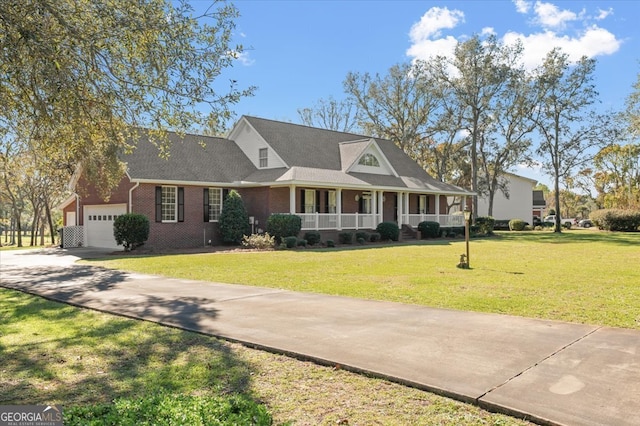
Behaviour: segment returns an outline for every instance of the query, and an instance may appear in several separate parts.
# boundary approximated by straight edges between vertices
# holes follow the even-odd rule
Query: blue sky
[[[334,97],[339,100],[344,96],[342,82],[349,71],[386,74],[391,66],[418,58],[424,59],[431,54],[449,54],[456,43],[474,34],[493,33],[505,43],[520,37],[525,47],[524,61],[527,66],[535,67],[552,47],[559,46],[574,59],[584,55],[598,59],[596,82],[603,108],[622,109],[640,70],[640,2],[632,0],[618,1],[591,0],[573,1],[528,1],[524,0],[464,1],[271,1],[236,0],[235,4],[242,16],[236,20],[235,42],[243,45],[246,51],[233,67],[224,74],[238,81],[240,87],[254,85],[258,88],[254,97],[242,100],[234,109],[238,116],[245,114],[283,121],[300,122],[296,109],[313,106],[320,98]],[[535,170],[515,172],[534,178],[542,178]],[[194,1],[195,7],[209,3]]]

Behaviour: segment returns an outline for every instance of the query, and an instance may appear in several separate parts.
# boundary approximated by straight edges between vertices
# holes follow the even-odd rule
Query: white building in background
[[[533,188],[538,184],[536,180],[509,173],[506,173],[502,178],[507,179],[508,199],[500,190],[494,195],[493,212],[492,216],[498,220],[502,220],[521,219],[531,224],[533,220]],[[478,209],[477,216],[488,216],[489,206],[489,200],[488,196],[485,197],[478,195]]]

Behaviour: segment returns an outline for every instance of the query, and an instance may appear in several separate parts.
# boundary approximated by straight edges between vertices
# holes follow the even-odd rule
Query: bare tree
[[[332,96],[327,99],[320,99],[313,107],[301,108],[297,110],[300,118],[303,124],[309,126],[350,133],[354,133],[360,130],[358,126],[359,114],[359,107],[353,100],[348,98],[341,101],[336,101]]]
[[[598,114],[591,107],[597,100],[598,95],[593,84],[593,75],[596,64],[595,60],[584,57],[574,64],[569,63],[568,55],[557,48],[549,52],[543,64],[537,71],[535,86],[538,98],[538,113],[535,119],[541,140],[536,152],[543,158],[543,167],[554,179],[555,206],[560,206],[560,182],[590,163],[598,149],[615,142],[617,135],[613,114]],[[555,232],[561,232],[560,216],[556,215]]]

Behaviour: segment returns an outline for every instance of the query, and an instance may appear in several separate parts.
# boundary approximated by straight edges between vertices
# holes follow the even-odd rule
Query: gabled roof
[[[359,140],[357,141],[347,142],[343,142],[339,144],[341,163],[341,170],[346,173],[350,167],[359,159],[369,145],[371,140]]]
[[[182,136],[175,133],[169,133],[169,155],[166,159],[159,157],[160,150],[142,134],[133,153],[123,156],[123,161],[127,162],[127,172],[130,178],[135,181],[145,181],[164,182],[175,181],[182,182],[227,183],[238,182],[256,170],[254,166],[233,141],[221,138],[186,134]]]
[[[472,195],[474,193],[456,186],[438,181],[431,176],[391,141],[362,135],[335,131],[247,116],[242,116],[281,157],[291,168],[298,167],[313,169],[336,170],[369,184],[418,190],[430,190],[445,193]],[[351,160],[355,161],[355,156],[362,154],[373,139],[398,177],[360,173],[346,173],[343,166]],[[351,179],[337,174],[332,174],[334,180],[323,182],[329,184],[341,184]],[[279,182],[284,179],[280,175]],[[348,158],[342,158],[343,153]]]
[[[289,167],[258,169],[235,142],[228,139],[188,134],[183,136],[169,132],[169,156],[165,160],[159,156],[160,151],[143,133],[133,152],[122,157],[127,164],[127,172],[132,181],[165,183],[178,182],[183,183],[249,186],[254,185],[280,185],[297,184],[362,188],[372,185],[390,190],[431,191],[449,194],[471,195],[472,193],[461,188],[437,181],[406,155],[391,141],[352,134],[245,116],[243,117],[282,159]],[[393,174],[388,175],[349,171],[350,167],[373,145],[383,156]]]

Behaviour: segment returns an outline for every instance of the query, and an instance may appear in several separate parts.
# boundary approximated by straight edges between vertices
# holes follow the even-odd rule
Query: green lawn
[[[148,256],[132,255],[91,262],[96,265],[144,273],[191,279],[243,284],[400,302],[438,307],[505,314],[629,328],[640,328],[640,233],[610,233],[593,230],[572,230],[557,234],[550,232],[499,232],[495,237],[470,240],[470,271],[455,267],[465,249],[464,240],[433,240],[404,245],[373,245],[331,249],[305,249],[262,252],[242,252]]]
[[[169,425],[261,425],[276,424],[309,425],[361,424],[408,425],[525,425],[529,423],[502,415],[488,413],[480,408],[389,382],[249,348],[202,335],[150,323],[77,308],[0,287],[0,405],[29,404],[61,404],[66,425]]]

